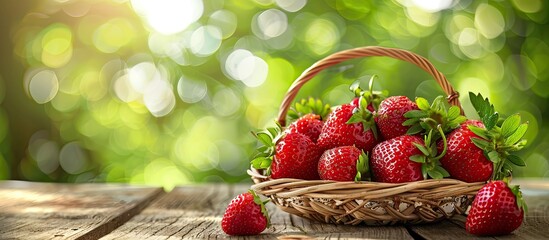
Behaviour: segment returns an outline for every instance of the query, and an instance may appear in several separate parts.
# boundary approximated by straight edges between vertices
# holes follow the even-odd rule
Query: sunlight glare
[[[196,21],[202,16],[204,9],[203,4],[201,0],[187,0],[183,1],[177,0],[159,0],[155,1],[145,0],[131,0],[131,5],[136,12],[143,17],[151,28],[160,33],[168,35],[177,33],[183,31],[191,24]]]

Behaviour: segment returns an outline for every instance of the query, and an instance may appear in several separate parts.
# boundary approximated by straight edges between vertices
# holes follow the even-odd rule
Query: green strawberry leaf
[[[426,161],[426,157],[423,155],[412,155],[414,156],[410,156],[409,159],[414,162],[421,163],[425,163]]]
[[[508,155],[506,159],[510,162],[514,164],[514,165],[521,166],[526,166],[526,164],[523,159],[518,156],[514,155]]]
[[[444,177],[443,174],[433,169],[432,170],[428,170],[427,172],[428,176],[429,176],[434,179],[442,179]]]
[[[272,139],[270,135],[264,132],[260,132],[256,134],[257,139],[266,146],[270,146],[273,145]]]
[[[447,115],[449,119],[454,119],[460,116],[460,111],[459,107],[455,106],[451,106],[448,110],[448,111]]]
[[[355,177],[355,182],[358,182],[368,175],[369,167],[369,158],[367,154],[362,151],[360,155],[356,165],[357,173]]]
[[[515,114],[505,119],[501,126],[501,133],[503,137],[508,137],[514,133],[518,128],[521,122],[521,118],[519,114]]]
[[[474,93],[470,92],[469,93],[469,97],[472,104],[481,119],[484,119],[488,117],[493,115],[495,113],[494,106],[489,102],[488,98],[483,98],[483,97],[480,93],[476,95]]]
[[[488,156],[489,160],[493,162],[494,163],[498,163],[502,160],[501,159],[498,152],[494,150],[495,151],[492,151],[488,152]]]
[[[440,172],[443,176],[444,177],[450,177],[450,176],[449,172],[442,167],[443,166],[436,165],[435,167],[436,171]]]
[[[499,114],[497,113],[492,114],[494,115],[490,115],[487,117],[482,119],[486,129],[489,130],[490,130],[494,127],[495,127],[497,123],[499,118]]]
[[[516,131],[509,136],[508,137],[505,141],[505,144],[510,145],[516,144],[519,140],[520,141],[526,132],[528,128],[528,123],[522,123],[516,130]]]
[[[412,135],[417,134],[423,131],[425,129],[420,125],[422,124],[416,124],[418,125],[414,125],[407,130],[406,134],[408,135]]]
[[[280,134],[280,128],[270,127],[271,128],[267,128],[267,130],[270,134],[272,136],[276,136]]]
[[[478,127],[473,125],[467,125],[468,129],[470,130],[476,135],[482,138],[487,140],[490,139],[488,135],[489,133],[489,131],[483,128]]]
[[[479,138],[473,138],[475,137],[471,138],[471,140],[474,144],[476,146],[481,149],[485,150],[489,148],[490,147],[490,143],[486,141]]]
[[[404,114],[404,117],[409,118],[424,118],[429,116],[429,114],[423,111],[419,110],[410,110]]]
[[[420,110],[429,110],[430,108],[429,102],[424,98],[420,97],[417,97],[416,100],[415,99],[417,105]]]
[[[252,160],[251,165],[256,169],[266,169],[270,166],[272,162],[272,158],[270,157],[265,157],[261,156],[263,157],[258,157]]]
[[[430,155],[429,151],[424,145],[417,143],[414,142],[413,145],[419,149],[425,156],[429,156]]]
[[[514,195],[515,195],[516,199],[517,207],[518,205],[519,209],[523,209],[525,213],[528,211],[527,205],[522,196],[522,192],[520,190],[520,186],[518,185],[514,185],[516,186],[508,186],[511,190]]]
[[[412,118],[408,119],[401,124],[404,126],[411,126],[419,122],[420,120],[416,118]]]

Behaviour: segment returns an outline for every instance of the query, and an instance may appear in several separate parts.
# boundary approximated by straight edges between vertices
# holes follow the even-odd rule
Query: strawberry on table
[[[249,192],[243,193],[232,199],[227,207],[221,222],[222,229],[226,234],[233,235],[255,235],[259,234],[265,230],[269,223],[268,214],[264,204],[268,201],[263,202],[251,189]]]
[[[479,190],[472,205],[466,220],[466,231],[472,234],[483,236],[492,236],[509,234],[519,227],[522,223],[526,206],[523,200],[518,186],[509,187],[506,181],[497,180],[489,182]]]
[[[387,140],[396,137],[406,134],[410,126],[404,126],[403,123],[408,119],[403,115],[407,112],[413,110],[419,110],[417,104],[405,96],[392,96],[387,98],[382,101],[376,114],[375,121],[383,138]]]
[[[346,181],[360,181],[366,173],[368,169],[368,158],[364,152],[353,146],[344,146],[327,150],[322,155],[318,163],[318,171],[321,179],[325,180]]]

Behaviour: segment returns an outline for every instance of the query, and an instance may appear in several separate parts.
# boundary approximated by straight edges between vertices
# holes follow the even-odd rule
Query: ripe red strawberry
[[[312,141],[316,143],[322,129],[324,123],[321,121],[321,117],[316,114],[309,113],[301,117],[289,125],[286,131],[289,133],[300,133],[305,135],[309,137]]]
[[[375,181],[382,182],[397,183],[423,180],[429,177],[436,179],[440,179],[449,176],[448,172],[440,166],[438,160],[446,153],[444,148],[439,155],[433,141],[434,130],[432,130],[425,136],[424,140],[417,136],[411,135],[404,135],[393,138],[380,143],[374,147],[371,154],[370,163],[371,172]],[[442,134],[442,128],[437,126],[438,134]]]
[[[327,150],[322,155],[318,163],[318,171],[321,179],[325,180],[346,181],[360,181],[363,174],[365,174],[368,168],[367,157],[361,150],[353,146],[344,146]]]
[[[314,142],[307,136],[298,132],[281,133],[281,126],[279,125],[275,128],[269,128],[265,131],[254,134],[264,146],[259,147],[252,161],[252,166],[257,169],[266,169],[265,175],[269,175],[273,178],[296,178],[308,180],[316,180],[320,179],[318,175],[317,166],[319,158],[322,152]]]
[[[403,126],[403,123],[408,119],[403,115],[407,112],[411,110],[419,110],[417,104],[405,96],[394,96],[387,98],[382,101],[376,114],[375,121],[384,140],[385,139],[389,139],[406,134],[410,126]]]
[[[375,134],[375,125],[373,121],[370,111],[364,110],[358,113],[361,114],[369,115],[369,120],[367,115],[365,119],[357,120],[363,116],[354,117],[355,121],[351,119],[357,108],[354,107],[349,104],[344,104],[337,107],[329,114],[320,134],[318,141],[319,147],[324,150],[342,146],[350,146],[354,145],[365,152],[369,152],[374,147],[377,142]]]
[[[307,180],[315,180],[319,179],[317,168],[319,158],[322,153],[313,141],[306,136],[300,133],[288,133],[276,144],[276,148],[271,167],[271,177],[275,179],[280,178],[297,178]]]
[[[413,143],[423,144],[423,141],[420,137],[408,135],[403,135],[382,142],[375,146],[372,151],[370,162],[370,166],[373,178],[374,181],[381,182],[395,183],[408,182],[423,180],[422,169],[421,163],[410,160],[411,156],[423,154]]]
[[[227,207],[221,222],[222,230],[229,235],[256,235],[265,230],[269,222],[267,211],[264,205],[267,202],[262,202],[258,196],[251,190],[249,192],[243,193],[232,199]]]
[[[471,139],[472,138],[479,137],[469,129],[467,125],[472,125],[477,127],[484,128],[484,124],[480,121],[476,120],[468,120],[458,128],[447,135],[447,146],[448,144],[446,155],[441,158],[440,162],[444,168],[448,171],[451,177],[466,182],[485,182],[492,176],[493,170],[493,163],[484,155],[483,150],[476,146]],[[439,140],[438,145],[439,150],[442,149],[443,142]]]
[[[472,234],[483,236],[505,235],[510,233],[519,227],[522,223],[526,206],[523,201],[518,186],[511,188],[503,181],[499,180],[489,182],[479,190],[472,205],[466,220],[466,231]]]

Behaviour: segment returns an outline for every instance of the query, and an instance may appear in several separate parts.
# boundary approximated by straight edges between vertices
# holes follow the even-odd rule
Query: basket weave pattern
[[[456,214],[463,214],[472,202],[477,192],[484,184],[483,182],[473,183],[467,183],[453,179],[431,179],[408,183],[350,182],[340,182],[324,180],[306,180],[285,178],[281,179],[272,179],[263,175],[262,171],[251,168],[248,172],[255,184],[251,188],[258,193],[270,198],[280,209],[294,215],[323,222],[355,225],[362,223],[370,225],[391,225],[391,224],[432,222],[451,217]],[[371,46],[337,52],[317,62],[303,72],[291,85],[281,104],[278,119],[279,123],[284,127],[287,112],[300,88],[320,71],[331,66],[350,59],[373,56],[385,56],[413,63],[433,76],[436,81],[447,95],[449,103],[461,108],[457,93],[452,87],[443,74],[438,71],[428,60],[414,53],[399,49]]]

